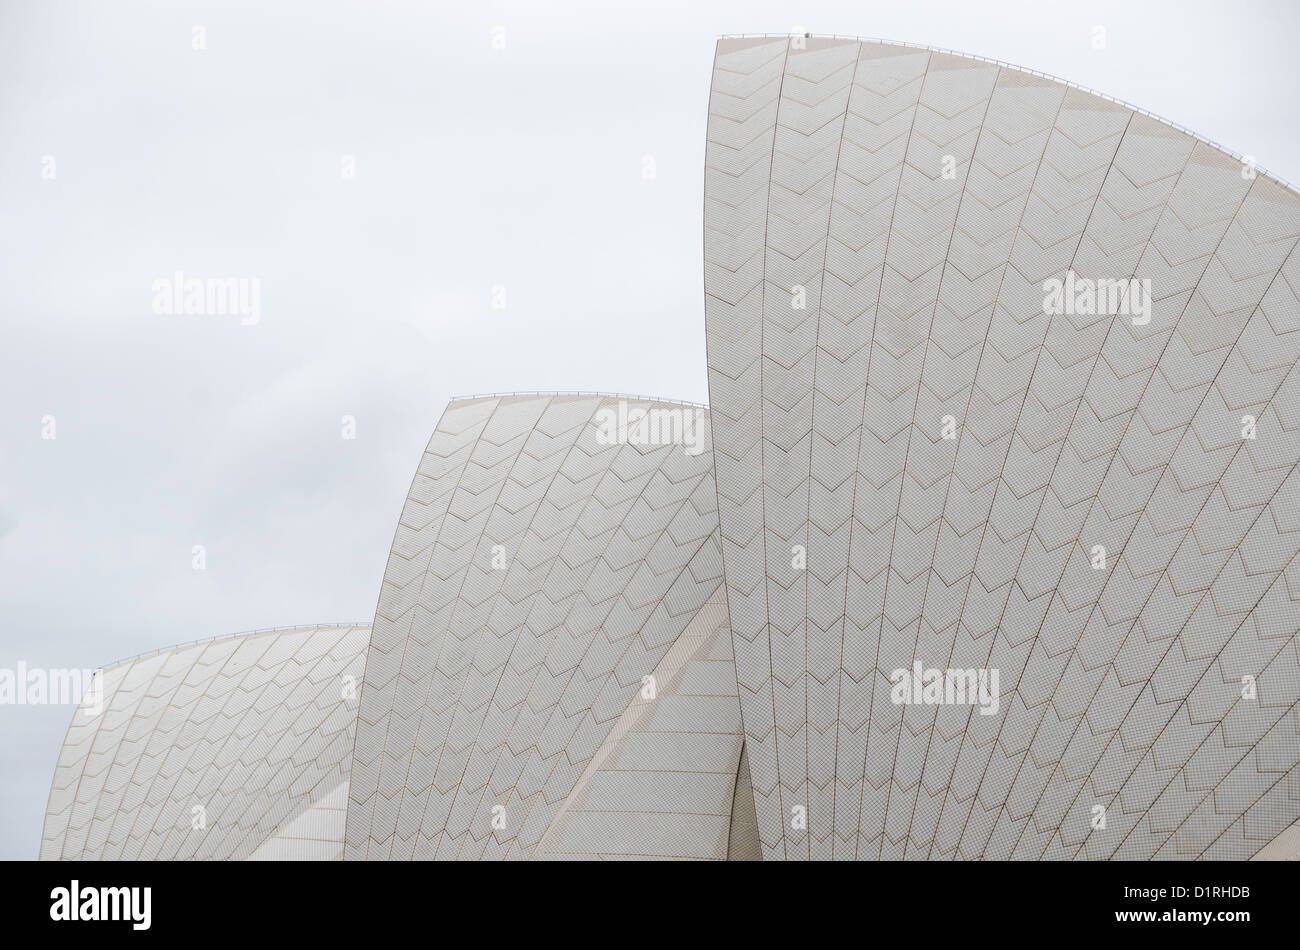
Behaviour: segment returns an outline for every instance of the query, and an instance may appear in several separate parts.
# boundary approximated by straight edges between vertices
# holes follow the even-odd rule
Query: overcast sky
[[[1300,182],[1300,6],[1288,0],[1223,2],[853,2],[389,3],[324,0],[196,3],[7,1],[0,3],[0,604],[0,667],[93,667],[173,643],[261,626],[371,619],[395,522],[419,456],[449,395],[504,390],[613,390],[706,401],[701,244],[704,135],[713,44],[718,33],[811,31],[921,42],[1032,67],[1140,105]],[[71,707],[0,706],[0,858],[35,858],[52,771]],[[179,271],[191,277],[260,280],[260,322],[245,326],[238,315],[155,314],[153,284]],[[207,547],[207,570],[191,569],[193,546]],[[341,438],[342,416],[356,417],[356,439]],[[54,416],[56,439],[42,439],[43,417]],[[493,309],[493,287],[505,287],[505,309]],[[1092,48],[1095,26],[1105,28],[1106,48]],[[644,157],[654,157],[655,178],[642,178]]]

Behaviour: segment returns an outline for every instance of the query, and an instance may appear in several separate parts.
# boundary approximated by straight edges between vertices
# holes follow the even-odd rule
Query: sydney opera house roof
[[[86,699],[76,711],[56,767],[41,846],[41,859],[331,859],[343,852],[343,822],[359,687],[369,626],[304,626],[236,635],[164,650],[105,668],[99,697],[102,710],[93,715]]]
[[[850,38],[728,37],[717,43],[707,125],[704,225],[706,358],[711,406],[596,394],[514,394],[453,400],[431,436],[402,509],[371,626],[275,630],[171,650],[106,669],[104,711],[75,715],[53,779],[42,858],[648,859],[1237,859],[1300,856],[1300,271],[1300,194],[1238,158],[1151,115],[1036,73],[938,50]],[[924,672],[970,673],[980,702],[920,690]]]
[[[409,493],[386,570],[366,662],[347,824],[348,858],[531,857],[580,779],[585,781],[585,808],[608,799],[608,810],[646,810],[655,796],[653,776],[624,775],[621,783],[606,776],[608,750],[600,749],[643,688],[643,677],[675,675],[659,667],[690,625],[702,623],[710,634],[725,623],[725,611],[710,601],[723,585],[711,452],[687,453],[685,444],[645,444],[603,437],[597,415],[629,401],[597,396],[537,395],[453,401],[430,440]],[[554,829],[554,847],[611,848],[615,829],[570,809],[564,830]],[[695,709],[701,725],[727,726],[738,746],[738,717],[703,716],[708,696],[688,701],[680,688],[657,700],[653,719],[687,718]],[[705,778],[683,773],[689,793],[706,796],[715,791]],[[672,405],[633,401],[630,410],[672,409]]]
[[[1300,303],[1300,197],[1218,150],[1130,109],[1030,73],[923,49],[837,39],[723,39],[713,69],[706,166],[705,246],[709,381],[727,590],[749,761],[765,858],[1247,857],[1300,814],[1300,659],[1294,638],[1300,610],[1300,473]],[[973,715],[971,706],[895,704],[888,676],[919,659],[936,668],[999,668],[1004,695],[1000,715]],[[1049,313],[1043,288],[1068,277],[1150,281],[1145,313],[1086,306]],[[1258,700],[1243,701],[1241,677],[1258,675]],[[794,546],[806,548],[806,570],[791,569]],[[794,807],[807,808],[806,830],[789,822]],[[1105,808],[1106,829],[1093,829],[1096,806]]]

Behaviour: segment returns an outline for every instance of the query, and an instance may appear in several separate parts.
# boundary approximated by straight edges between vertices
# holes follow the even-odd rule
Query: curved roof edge
[[[144,658],[151,657],[163,653],[199,645],[241,637],[247,637],[291,630],[352,628],[371,627],[372,620],[365,621],[295,624],[245,630],[215,635],[168,645],[155,649],[124,657],[92,669],[107,671]]]
[[[688,406],[697,408],[708,409],[707,403],[676,399],[665,398],[651,395],[616,392],[597,391],[538,390],[534,391],[515,391],[493,392],[462,395],[453,395],[448,397],[448,405],[460,402],[468,402],[481,399],[496,398],[539,396],[575,396],[628,399],[648,402]]]
[[[730,39],[795,38],[799,37],[851,41],[901,47],[940,53],[972,60],[993,64],[1061,84],[1069,88],[1095,96],[1157,121],[1187,135],[1245,165],[1249,165],[1256,174],[1267,178],[1295,194],[1300,196],[1300,189],[1281,176],[1268,170],[1256,162],[1218,142],[1149,110],[1117,97],[1046,72],[993,58],[932,45],[876,37],[818,33],[727,33],[716,36],[718,40]]]

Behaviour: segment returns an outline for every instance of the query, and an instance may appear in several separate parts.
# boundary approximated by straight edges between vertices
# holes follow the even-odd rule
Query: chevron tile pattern
[[[745,742],[765,859],[1248,858],[1300,817],[1297,793],[1300,599],[1297,462],[1300,457],[1300,196],[1165,123],[1046,78],[973,58],[875,42],[785,37],[720,40],[714,65],[706,153],[705,248],[707,349],[721,538]],[[999,670],[1000,712],[985,717],[968,705],[900,705],[891,700],[891,673],[920,661],[926,668]],[[1049,312],[1048,281],[1124,281],[1117,305]],[[1150,305],[1139,320],[1127,308],[1131,280],[1149,281]]]
[[[350,859],[498,859],[531,857],[565,800],[643,683],[723,581],[711,454],[690,455],[681,444],[645,444],[602,437],[601,410],[617,410],[618,398],[543,394],[455,401],[447,408],[423,456],[401,517],[383,583],[366,665],[350,784],[345,856]],[[627,409],[697,411],[673,404],[632,401]]]
[[[339,789],[347,784],[362,667],[371,628],[363,626],[313,626],[240,635],[167,650],[104,669],[102,711],[94,715],[84,703],[74,715],[59,757],[46,814],[40,856],[43,860],[240,860],[271,849],[266,844],[296,822],[296,837],[314,836],[315,846],[302,845],[280,856],[329,857],[342,853],[343,824],[302,819],[303,814],[339,808]]]
[[[737,787],[743,741],[725,597],[720,586],[652,672],[652,692],[640,691],[619,719],[547,830],[535,853],[540,858],[619,860],[627,858],[717,860],[743,855],[758,858],[757,824],[736,822],[738,794],[742,800],[747,789]]]

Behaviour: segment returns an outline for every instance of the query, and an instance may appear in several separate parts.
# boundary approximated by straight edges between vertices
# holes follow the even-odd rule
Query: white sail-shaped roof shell
[[[298,627],[243,634],[168,649],[103,669],[102,701],[96,713],[92,689],[75,712],[57,764],[47,809],[40,855],[42,859],[234,860],[255,857],[341,858],[343,837],[339,789],[346,789],[368,626],[335,625]]]
[[[600,746],[664,655],[723,583],[709,440],[671,442],[645,434],[602,427],[609,414],[655,412],[707,419],[699,407],[607,396],[543,394],[457,400],[447,408],[421,460],[400,520],[380,594],[362,693],[348,811],[346,857],[364,859],[530,858]]]
[[[722,39],[713,71],[706,160],[705,265],[709,379],[722,538],[741,704],[765,858],[1083,858],[1248,857],[1300,815],[1300,661],[1294,636],[1300,623],[1300,369],[1300,198],[1291,190],[1192,135],[1114,102],[1002,64],[926,49],[839,38]],[[1001,710],[892,703],[890,674],[920,660],[928,668],[1000,670]],[[1148,312],[1046,312],[1048,281],[1149,280]],[[1258,696],[1244,700],[1243,676],[1254,676]]]

